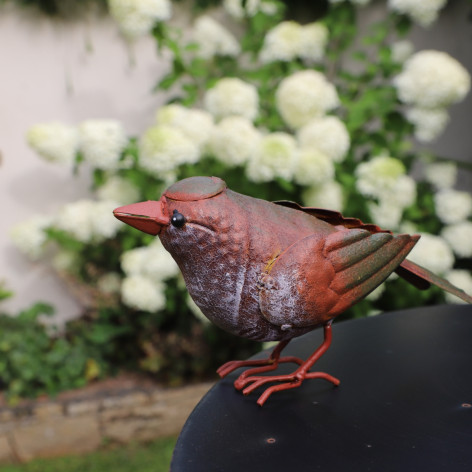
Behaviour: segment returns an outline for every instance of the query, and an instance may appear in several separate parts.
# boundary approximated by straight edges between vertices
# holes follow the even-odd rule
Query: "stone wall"
[[[185,421],[202,396],[210,389],[211,382],[178,388],[163,388],[156,385],[136,386],[122,386],[89,391],[88,389],[61,395],[54,400],[44,399],[33,402],[27,402],[15,407],[4,406],[0,408],[0,462],[25,462],[37,457],[49,457],[62,455],[83,453],[95,450],[105,443],[126,443],[132,441],[145,441],[179,433]]]

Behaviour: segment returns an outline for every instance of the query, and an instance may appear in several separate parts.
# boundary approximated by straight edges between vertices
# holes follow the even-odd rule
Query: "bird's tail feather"
[[[398,275],[414,285],[418,288],[423,290],[429,288],[431,284],[433,284],[450,293],[460,298],[466,302],[472,304],[472,296],[469,295],[461,289],[455,286],[443,278],[438,276],[432,272],[425,268],[408,260],[405,259],[395,271]]]

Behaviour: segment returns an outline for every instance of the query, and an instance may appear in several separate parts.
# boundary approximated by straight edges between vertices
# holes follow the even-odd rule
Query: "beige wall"
[[[115,25],[108,19],[95,19],[87,24],[83,22],[60,22],[7,9],[0,8],[0,151],[2,157],[0,167],[0,276],[16,294],[15,298],[4,303],[4,308],[11,312],[26,307],[34,301],[43,300],[54,304],[63,319],[79,314],[80,308],[59,280],[44,265],[31,263],[14,249],[9,239],[8,228],[38,213],[52,214],[60,205],[87,195],[89,184],[86,174],[74,180],[69,170],[41,161],[25,142],[25,132],[34,123],[56,120],[72,124],[91,118],[109,118],[121,120],[129,134],[136,134],[152,122],[155,111],[162,98],[151,93],[151,89],[164,70],[165,62],[157,57],[153,40],[149,38],[138,41],[131,50],[119,36]]]

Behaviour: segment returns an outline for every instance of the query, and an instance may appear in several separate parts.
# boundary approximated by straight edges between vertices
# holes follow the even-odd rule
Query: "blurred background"
[[[233,338],[207,322],[187,294],[180,272],[158,242],[113,220],[111,212],[115,206],[158,197],[174,181],[193,175],[219,175],[236,191],[271,200],[289,199],[308,206],[326,207],[397,232],[420,232],[423,236],[410,258],[472,292],[472,208],[471,185],[472,153],[470,74],[472,67],[472,4],[465,0],[418,2],[411,0],[284,2],[267,0],[181,1],[156,0],[22,1],[0,1],[0,39],[2,78],[0,123],[1,283],[0,378],[8,408],[26,399],[81,387],[130,371],[172,387],[213,379],[215,367],[232,357],[247,357],[262,346]],[[345,319],[428,304],[459,302],[434,289],[420,294],[393,277],[342,317]]]

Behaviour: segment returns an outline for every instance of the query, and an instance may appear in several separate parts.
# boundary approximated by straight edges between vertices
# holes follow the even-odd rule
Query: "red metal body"
[[[302,207],[290,202],[269,202],[239,194],[228,189],[221,179],[214,177],[194,177],[177,182],[167,189],[158,202],[144,202],[117,208],[114,213],[116,217],[140,230],[159,236],[163,244],[179,265],[192,298],[208,318],[222,328],[236,335],[260,341],[279,340],[280,344],[267,360],[261,361],[233,361],[222,366],[217,372],[223,377],[239,367],[254,366],[236,380],[235,387],[246,394],[269,382],[281,382],[265,390],[258,402],[261,406],[273,392],[299,386],[305,378],[323,378],[336,385],[340,382],[326,373],[308,371],[329,346],[331,339],[331,320],[363,298],[380,284],[394,271],[421,289],[434,283],[470,302],[472,298],[443,279],[404,259],[417,241],[418,235],[395,235],[374,225],[366,224],[355,218],[346,218],[336,211]],[[280,356],[282,349],[293,338],[320,326],[324,327],[325,341],[308,360]],[[280,362],[294,362],[300,365],[291,376],[261,376],[257,374],[274,370]]]

